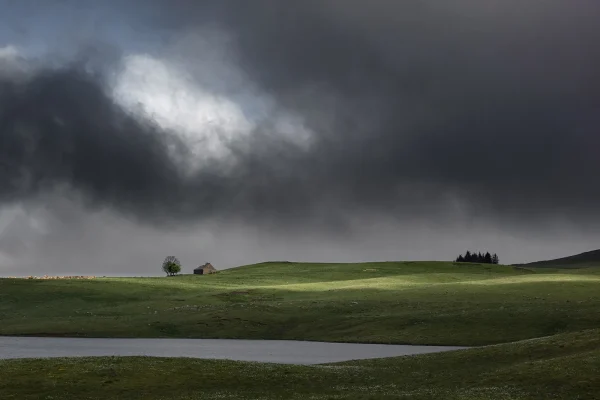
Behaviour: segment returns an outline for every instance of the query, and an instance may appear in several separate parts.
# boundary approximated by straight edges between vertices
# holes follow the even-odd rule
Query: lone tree
[[[169,256],[167,257],[166,257],[162,265],[163,272],[164,271],[167,275],[168,276],[173,276],[177,274],[181,271],[181,264],[179,260],[174,256]]]

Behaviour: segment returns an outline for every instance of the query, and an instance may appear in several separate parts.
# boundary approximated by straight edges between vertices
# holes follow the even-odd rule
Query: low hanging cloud
[[[442,225],[477,218],[517,229],[541,230],[549,221],[570,223],[584,230],[600,226],[600,188],[594,184],[599,167],[600,88],[595,81],[600,67],[600,6],[590,0],[576,3],[554,0],[421,2],[309,0],[291,4],[274,1],[130,1],[126,4],[143,12],[126,14],[142,39],[152,43],[144,52],[118,48],[120,43],[101,44],[66,61],[24,60],[13,47],[0,51],[0,202],[7,206],[22,202],[43,203],[46,196],[71,196],[90,210],[115,212],[143,224],[162,228],[216,221],[249,225],[279,232],[328,231],[337,235],[361,228],[357,220],[387,218],[400,224],[431,220]],[[151,42],[156,35],[165,40]]]

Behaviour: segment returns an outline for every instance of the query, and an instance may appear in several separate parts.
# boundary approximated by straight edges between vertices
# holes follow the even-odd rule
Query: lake
[[[209,359],[220,359],[290,364],[318,364],[353,360],[402,356],[456,350],[466,348],[451,346],[426,346],[340,343],[274,340],[189,339],[161,339],[79,338],[0,337],[0,359],[63,357],[96,356],[143,356],[166,357],[185,357]]]

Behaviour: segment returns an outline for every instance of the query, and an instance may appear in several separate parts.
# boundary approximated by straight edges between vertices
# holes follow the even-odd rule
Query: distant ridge
[[[577,268],[600,267],[600,249],[594,250],[567,257],[549,260],[540,261],[523,264],[513,264],[516,266],[543,267],[564,268]]]

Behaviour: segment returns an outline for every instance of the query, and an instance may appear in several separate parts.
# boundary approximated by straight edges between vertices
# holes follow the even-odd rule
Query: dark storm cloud
[[[319,160],[328,159],[323,167],[330,183],[363,203],[374,206],[387,199],[403,208],[402,196],[408,196],[408,204],[414,204],[412,191],[430,187],[432,199],[419,199],[431,204],[445,192],[461,195],[477,212],[499,213],[526,219],[554,213],[596,215],[600,190],[592,183],[600,163],[596,153],[600,143],[599,126],[600,88],[597,82],[600,52],[599,4],[588,1],[569,3],[561,1],[457,1],[451,2],[378,0],[374,2],[329,0],[289,3],[266,1],[249,3],[225,2],[221,9],[201,12],[202,16],[219,14],[222,22],[238,35],[241,65],[284,103],[308,116],[315,130],[328,137],[317,150]],[[336,116],[334,126],[322,124],[323,108]],[[174,10],[182,22],[197,15],[184,6],[184,14]],[[398,199],[392,192],[398,185],[404,193]],[[308,96],[301,95],[307,87],[318,88]],[[183,2],[193,9],[198,2]]]
[[[179,222],[208,216],[250,219],[257,217],[294,218],[292,210],[298,208],[299,215],[311,208],[310,199],[300,187],[301,166],[286,144],[263,139],[264,133],[258,132],[252,139],[241,144],[232,144],[232,149],[238,157],[238,166],[232,170],[217,161],[195,173],[189,173],[188,166],[192,156],[185,144],[175,133],[161,129],[149,119],[141,120],[126,112],[114,103],[99,77],[86,71],[84,62],[60,69],[43,71],[26,81],[3,81],[0,86],[0,183],[0,200],[7,203],[30,198],[50,191],[75,189],[91,207],[111,207],[143,220],[167,224],[172,218]]]
[[[142,124],[127,115],[110,101],[95,80],[78,67],[41,73],[25,83],[15,84],[8,82],[2,82],[0,99],[1,147],[1,163],[2,200],[9,201],[36,195],[43,190],[53,189],[57,185],[67,184],[89,193],[92,200],[121,203],[143,203],[146,197],[153,198],[154,182],[158,182],[162,189],[173,190],[172,185],[176,187],[178,181],[165,178],[174,175],[175,167],[165,156],[166,138],[156,133],[150,124]]]
[[[600,8],[595,2],[534,1],[459,1],[444,3],[429,1],[301,1],[206,2],[182,1],[139,3],[140,7],[157,7],[155,17],[147,20],[149,29],[163,30],[176,37],[215,23],[236,39],[236,62],[261,89],[273,96],[281,106],[302,116],[308,127],[318,135],[308,151],[272,136],[273,126],[266,120],[250,138],[231,142],[238,164],[229,169],[217,161],[191,175],[184,172],[189,155],[178,137],[124,113],[106,94],[102,81],[76,66],[40,73],[25,84],[5,79],[0,86],[0,198],[6,202],[33,195],[63,184],[83,193],[90,204],[115,208],[147,221],[192,220],[208,216],[266,222],[322,222],[343,227],[346,215],[376,213],[397,217],[417,218],[452,213],[452,199],[459,198],[473,214],[514,219],[525,223],[556,214],[579,220],[599,217],[600,186],[594,184],[599,166],[600,89],[596,80],[600,65],[600,30],[597,26]],[[178,162],[167,155],[174,145]]]

